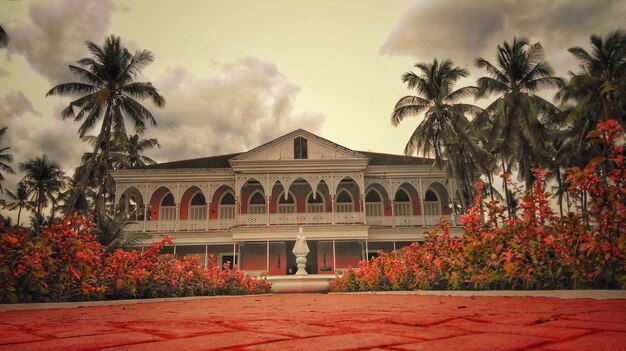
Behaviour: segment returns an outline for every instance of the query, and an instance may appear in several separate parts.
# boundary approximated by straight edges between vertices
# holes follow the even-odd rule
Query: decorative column
[[[269,226],[270,224],[270,204],[271,196],[266,196],[266,226]],[[268,259],[268,266],[269,264],[269,257]]]
[[[396,202],[392,199],[393,200],[390,200],[392,216],[392,227],[396,228],[395,227],[395,209],[394,202]]]
[[[210,216],[210,202],[206,204],[206,230],[207,232],[210,228],[209,222]]]
[[[360,205],[363,218],[363,224],[367,224],[366,218],[365,205],[365,194],[360,194]]]
[[[298,235],[292,252],[296,257],[296,261],[298,269],[295,275],[299,276],[300,275],[306,275],[308,274],[305,269],[306,264],[307,260],[306,257],[310,251],[305,238],[303,234],[303,229],[299,227]]]
[[[424,202],[423,204],[424,199],[421,197],[425,197],[425,194],[423,190],[422,179],[423,178],[419,178],[419,190],[420,196],[419,194],[418,198],[420,202],[422,219],[423,226],[426,226],[426,221],[424,209]]]
[[[335,239],[332,240],[333,258],[333,272],[336,273],[336,250]]]
[[[178,233],[180,226],[179,228],[180,222],[180,204],[176,204],[176,217],[175,228]]]
[[[147,214],[148,206],[144,205],[146,204],[144,202],[143,209],[144,216],[143,219],[143,232],[146,232],[146,228]]]
[[[453,185],[453,181],[451,180],[449,184],[449,198],[451,202],[451,214],[450,216],[452,220],[453,224],[453,226],[456,226],[456,222],[455,209],[456,209],[455,202],[455,196]]]
[[[267,241],[266,242],[267,247],[266,250],[266,266],[267,272],[269,275],[270,269],[270,258],[269,260],[270,252],[270,244],[269,240]]]
[[[333,194],[334,195],[330,195],[331,201],[331,209],[332,223],[334,226],[335,222],[335,195]]]
[[[235,224],[237,225],[239,224],[240,210],[241,210],[240,205],[239,197],[237,195],[235,198]]]
[[[420,209],[422,216],[422,222],[423,226],[426,226],[426,219],[424,209],[425,209],[424,204],[424,198],[421,197],[421,195],[418,199],[420,203]]]

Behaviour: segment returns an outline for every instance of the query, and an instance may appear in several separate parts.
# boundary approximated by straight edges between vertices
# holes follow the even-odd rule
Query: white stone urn
[[[296,260],[298,271],[294,274],[298,276],[301,275],[306,275],[308,274],[305,269],[306,263],[307,261],[306,256],[310,251],[307,244],[306,240],[303,234],[303,229],[299,228],[298,234],[292,253],[296,256]]]

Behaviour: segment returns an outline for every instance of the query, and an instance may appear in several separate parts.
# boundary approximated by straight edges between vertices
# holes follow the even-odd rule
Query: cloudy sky
[[[158,127],[148,130],[146,137],[157,137],[162,147],[148,155],[161,162],[246,150],[298,128],[303,128],[352,149],[400,153],[419,119],[409,119],[396,129],[389,124],[389,117],[395,102],[408,93],[399,78],[416,63],[449,57],[458,65],[469,69],[472,74],[463,84],[471,84],[482,74],[473,64],[476,57],[494,58],[497,44],[517,36],[541,42],[558,75],[577,69],[577,63],[565,49],[574,46],[587,47],[590,33],[604,34],[624,26],[626,1],[598,0],[514,0],[332,1],[175,1],[52,0],[46,1],[0,0],[0,24],[11,36],[9,47],[0,50],[0,125],[9,127],[4,146],[10,146],[17,164],[44,153],[67,171],[72,170],[87,147],[77,139],[77,126],[70,120],[62,120],[59,113],[69,102],[64,98],[44,96],[49,89],[59,83],[74,81],[66,66],[88,55],[84,42],[91,41],[101,45],[106,35],[119,35],[128,49],[149,49],[157,56],[139,80],[152,82],[166,99],[167,105],[160,110],[146,102],[157,118]],[[13,188],[20,175],[8,177],[6,186]]]

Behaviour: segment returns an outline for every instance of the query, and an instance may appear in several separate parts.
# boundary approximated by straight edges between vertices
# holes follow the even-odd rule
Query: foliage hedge
[[[160,253],[164,246],[173,244],[173,238],[167,237],[141,252],[119,250],[107,254],[92,233],[94,225],[90,218],[70,218],[44,229],[40,235],[33,238],[23,229],[0,229],[0,302],[42,302],[171,297],[237,294],[257,294],[270,292],[270,285],[263,280],[258,280],[235,268],[231,269],[227,266],[222,269],[213,264],[207,268],[203,268],[198,257],[179,259],[172,255]]]
[[[436,290],[539,289],[626,289],[626,167],[624,147],[624,131],[619,123],[610,120],[601,124],[588,136],[590,141],[603,144],[606,157],[597,158],[583,169],[573,168],[568,170],[567,180],[569,197],[584,205],[562,217],[555,214],[549,205],[551,194],[544,190],[544,182],[548,172],[535,170],[537,181],[522,199],[521,209],[517,216],[509,218],[505,207],[496,201],[487,202],[478,194],[469,212],[462,216],[462,236],[450,236],[449,224],[442,220],[423,243],[415,243],[397,252],[385,253],[368,261],[361,261],[357,270],[352,270],[331,282],[330,291],[411,290]]]

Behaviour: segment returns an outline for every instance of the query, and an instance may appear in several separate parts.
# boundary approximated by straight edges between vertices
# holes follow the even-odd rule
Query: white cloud
[[[11,41],[8,47],[9,56],[14,53],[23,55],[34,70],[53,83],[59,83],[64,82],[71,78],[67,65],[74,64],[78,59],[88,56],[88,52],[85,46],[85,41],[91,41],[99,44],[106,35],[109,28],[111,15],[115,8],[111,0],[86,1],[78,0],[57,0],[35,3],[29,8],[30,22],[24,24],[8,27],[7,31],[11,33]]]
[[[625,29],[623,20],[626,16],[626,7],[621,0],[583,0],[579,1],[559,0],[531,0],[527,1],[475,0],[458,1],[452,0],[442,0],[430,2],[425,2],[411,9],[392,31],[387,40],[380,49],[380,53],[412,57],[421,62],[430,61],[434,58],[452,58],[457,65],[473,67],[475,58],[482,56],[491,61],[496,54],[496,46],[506,40],[511,42],[514,36],[527,38],[532,42],[541,42],[549,59],[557,69],[557,74],[564,75],[568,70],[576,68],[576,60],[565,50],[573,46],[589,47],[589,36],[594,33],[604,35],[617,29]]]
[[[159,161],[179,160],[247,150],[298,128],[303,128],[313,132],[318,131],[325,118],[321,115],[314,113],[299,113],[294,110],[294,102],[300,90],[298,86],[286,79],[274,64],[254,58],[248,57],[225,63],[213,63],[219,72],[214,76],[200,77],[180,67],[168,71],[163,78],[153,83],[164,94],[168,104],[162,111],[152,108],[153,113],[158,117],[158,127],[150,129],[149,136],[158,138],[162,148],[150,154]]]

